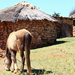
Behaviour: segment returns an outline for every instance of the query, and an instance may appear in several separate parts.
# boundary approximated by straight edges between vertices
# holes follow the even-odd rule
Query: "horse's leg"
[[[25,59],[24,54],[24,44],[23,46],[24,39],[22,42],[22,39],[18,39],[17,42],[17,47],[19,51],[22,63],[21,61],[20,73],[21,72],[23,72],[24,68]]]
[[[31,69],[30,58],[30,50],[31,38],[30,34],[27,33],[25,36],[25,49],[26,53],[25,51],[26,54],[25,55],[27,68],[27,73],[31,73]]]
[[[24,68],[25,59],[24,54],[24,50],[20,50],[20,55],[22,63],[20,68],[20,72],[23,72]]]
[[[6,56],[4,61],[5,63],[5,67],[6,71],[10,71],[10,67],[12,62],[11,59],[11,53],[9,51],[8,47],[6,45],[6,51],[5,49],[6,53],[5,56]]]
[[[16,51],[13,51],[12,49],[11,54],[12,62],[12,66],[11,71],[13,72],[14,70],[14,73],[17,73],[18,71],[16,58]]]

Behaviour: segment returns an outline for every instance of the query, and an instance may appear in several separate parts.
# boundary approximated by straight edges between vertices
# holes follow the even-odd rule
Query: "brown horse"
[[[22,62],[20,70],[20,72],[23,72],[24,68],[25,59],[26,59],[27,71],[27,73],[31,73],[31,69],[30,58],[30,48],[32,37],[31,33],[27,30],[26,29],[22,29],[11,33],[10,34],[7,40],[6,49],[6,56],[4,61],[5,63],[5,68],[8,72],[10,70],[10,66],[11,67],[11,71],[15,73],[17,73],[18,70],[17,65],[16,56],[17,50],[20,54],[21,60]],[[24,56],[24,52],[25,50],[25,54]],[[11,65],[11,63],[12,64],[12,68]]]

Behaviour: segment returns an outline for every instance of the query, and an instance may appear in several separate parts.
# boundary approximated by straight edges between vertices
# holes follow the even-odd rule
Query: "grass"
[[[41,48],[36,49],[32,49],[31,52],[31,59],[32,73],[31,75],[75,75],[75,38],[73,37],[71,38],[65,38],[57,39],[57,42],[53,45]],[[9,72],[7,72],[3,69],[0,73],[0,75],[14,75],[13,73]],[[17,73],[19,74],[15,74],[17,75],[26,75],[26,66],[25,68],[25,72],[21,74]],[[18,59],[19,60],[20,60],[19,55],[20,54],[17,55]],[[18,67],[21,63],[18,61]],[[1,59],[0,63],[2,61]]]

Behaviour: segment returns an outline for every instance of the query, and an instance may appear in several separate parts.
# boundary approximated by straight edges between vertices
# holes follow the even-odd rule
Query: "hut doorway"
[[[75,20],[73,20],[73,24],[75,27]]]
[[[72,26],[67,24],[62,24],[61,27],[61,36],[64,37],[72,37]]]

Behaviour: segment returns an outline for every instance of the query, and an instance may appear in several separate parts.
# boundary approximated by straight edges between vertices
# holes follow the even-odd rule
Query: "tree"
[[[60,15],[60,13],[53,12],[55,13],[51,16],[58,17],[60,17],[59,13]]]

